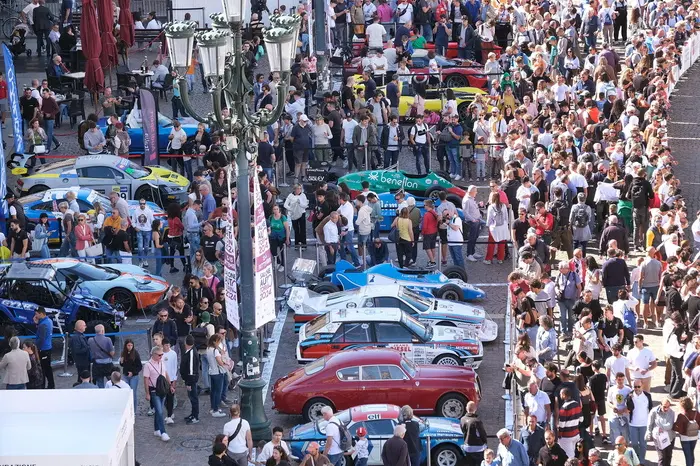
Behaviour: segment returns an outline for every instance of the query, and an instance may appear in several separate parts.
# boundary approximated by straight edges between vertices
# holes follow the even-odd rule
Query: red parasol
[[[135,36],[133,18],[130,8],[130,0],[119,0],[119,4],[120,12],[119,16],[120,34],[120,38],[126,43],[129,48],[133,46],[135,42]]]
[[[97,18],[97,14],[93,0],[84,0],[80,24],[80,31],[82,51],[86,59],[85,80],[85,86],[92,92],[98,92],[104,89],[104,73],[101,65],[99,59],[102,48],[99,31]]]
[[[112,0],[97,0],[98,19],[102,44],[102,50],[100,56],[100,61],[103,68],[109,68],[118,64],[118,54],[116,46],[116,40],[113,33],[114,17],[114,12]]]

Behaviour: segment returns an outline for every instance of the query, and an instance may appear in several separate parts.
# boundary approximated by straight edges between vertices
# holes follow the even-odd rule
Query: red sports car
[[[321,358],[277,380],[271,393],[274,409],[283,414],[301,414],[306,421],[320,419],[323,406],[329,406],[335,411],[347,409],[361,404],[374,403],[387,403],[412,406],[416,414],[435,414],[442,417],[460,418],[465,414],[467,401],[480,401],[480,381],[473,369],[457,366],[425,365],[415,365],[406,359],[400,352],[388,349],[359,349],[335,353]]]

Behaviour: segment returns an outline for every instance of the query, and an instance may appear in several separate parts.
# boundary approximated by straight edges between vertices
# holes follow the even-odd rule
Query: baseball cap
[[[306,114],[302,114],[299,118],[299,120],[305,121],[309,121],[309,119],[307,115]]]

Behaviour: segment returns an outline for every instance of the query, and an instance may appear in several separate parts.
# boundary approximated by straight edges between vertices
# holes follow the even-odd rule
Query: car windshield
[[[411,362],[403,356],[400,363],[403,370],[412,378],[414,378],[416,374],[416,366]]]
[[[44,196],[43,192],[39,193],[37,193],[28,195],[23,197],[18,200],[20,204],[24,205],[42,200]]]
[[[143,167],[131,161],[125,159],[121,159],[115,167],[119,169],[136,179],[140,179],[150,175],[151,171],[149,168]]]
[[[430,341],[432,338],[432,327],[427,327],[422,324],[417,320],[411,316],[404,312],[403,311],[401,320],[410,330],[418,336],[425,341]]]
[[[306,324],[305,330],[307,337],[308,337],[318,332],[322,328],[326,326],[329,322],[329,316],[330,312],[319,316],[315,318]]]
[[[321,371],[325,366],[326,361],[324,356],[318,359],[305,366],[304,367],[304,371],[306,375],[310,376],[316,373]]]
[[[431,310],[433,305],[433,300],[425,297],[405,287],[401,287],[399,293],[399,297],[410,304],[422,313]]]
[[[114,269],[109,268],[96,265],[92,265],[84,263],[78,263],[70,267],[66,268],[65,272],[71,274],[75,275],[86,281],[98,281],[111,280],[121,275],[120,273]]]

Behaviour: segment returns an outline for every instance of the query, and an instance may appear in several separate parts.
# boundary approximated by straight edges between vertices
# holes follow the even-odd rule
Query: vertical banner
[[[236,329],[240,329],[240,318],[237,293],[237,246],[234,231],[234,225],[232,213],[232,207],[229,207],[228,217],[227,219],[228,223],[225,233],[224,278],[225,300],[227,319]],[[228,184],[230,187],[233,180],[233,171],[230,165],[227,171]],[[230,190],[229,188],[228,196],[229,206],[233,206]]]
[[[24,143],[22,127],[22,119],[20,110],[18,89],[17,82],[13,60],[13,56],[6,44],[2,43],[5,69],[5,75],[7,83],[8,93],[8,103],[13,123],[14,147],[14,153],[24,154]],[[5,183],[4,166],[3,168],[3,186],[2,191],[4,200],[4,193],[6,189]]]
[[[139,98],[142,122],[144,146],[144,165],[160,165],[158,141],[158,117],[156,104],[153,93],[145,89],[141,89],[139,93]]]
[[[252,174],[254,189],[254,223],[255,233],[254,256],[255,269],[254,283],[256,307],[255,312],[255,327],[258,328],[276,318],[275,309],[274,274],[266,220],[257,173]]]
[[[5,221],[9,213],[7,210],[7,202],[4,200],[7,192],[7,179],[5,158],[4,149],[2,142],[3,140],[2,130],[0,127],[0,202],[2,203],[0,206],[0,230],[4,235],[7,231]]]

